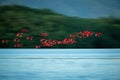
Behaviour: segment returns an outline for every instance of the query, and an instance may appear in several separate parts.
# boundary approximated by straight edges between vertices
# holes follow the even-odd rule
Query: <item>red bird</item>
[[[40,48],[40,45],[37,45],[34,47],[39,48]]]
[[[48,35],[46,34],[48,33],[41,33],[41,37],[42,35],[43,37]]]
[[[88,37],[92,35],[93,33],[89,31],[87,31],[87,30],[83,32],[83,36],[86,37]]]
[[[41,42],[45,41],[47,39],[41,38],[40,41]]]
[[[9,40],[2,40],[2,43],[8,43]]]
[[[17,33],[16,36],[21,37],[23,36],[23,33]]]
[[[95,33],[96,38],[97,37],[99,37],[103,34],[100,32],[99,32]]]
[[[27,36],[26,39],[28,40],[32,40],[34,38],[31,36]]]
[[[5,43],[5,40],[2,40],[2,43]]]
[[[20,39],[16,38],[12,41],[16,42],[20,42]]]
[[[18,47],[16,48],[22,47],[22,44],[14,44],[14,47]]]
[[[71,39],[72,38],[75,38],[75,35],[74,34],[70,34]]]
[[[27,29],[23,29],[22,28],[21,32],[25,33],[29,31]]]

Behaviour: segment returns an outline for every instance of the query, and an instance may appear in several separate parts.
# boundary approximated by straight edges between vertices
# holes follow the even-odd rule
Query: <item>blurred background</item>
[[[58,0],[60,1],[52,0],[4,0],[0,0],[0,42],[0,48],[34,48],[38,45],[37,48],[88,48],[120,48],[120,39],[119,35],[120,29],[120,4],[119,6],[120,1],[118,0],[91,0]],[[56,44],[52,46],[43,46],[41,41],[40,40],[43,38],[51,40],[55,40],[62,41],[66,38],[70,38],[70,34],[78,35],[76,34],[79,32],[87,30],[90,31],[94,33],[100,32],[102,34],[99,38],[94,35],[89,37],[83,38],[75,38],[76,43],[72,44],[62,44],[60,45]],[[47,33],[47,36],[41,36],[41,32]],[[20,37],[20,33],[22,33],[21,36],[23,37]],[[16,47],[16,45],[19,45],[19,47]],[[19,36],[17,35],[19,32]],[[27,39],[25,38],[28,37]]]

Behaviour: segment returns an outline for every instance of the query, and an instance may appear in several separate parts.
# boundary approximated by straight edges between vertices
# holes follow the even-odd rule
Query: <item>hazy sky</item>
[[[10,5],[15,4],[28,6],[36,8],[48,8],[53,10],[59,13],[65,14],[71,16],[77,16],[87,18],[103,17],[111,16],[120,17],[120,0],[0,0],[0,5]]]

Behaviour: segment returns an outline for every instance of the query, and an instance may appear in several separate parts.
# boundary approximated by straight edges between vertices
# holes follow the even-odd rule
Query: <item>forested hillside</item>
[[[102,18],[90,19],[86,18],[72,17],[60,14],[48,9],[39,9],[31,8],[23,6],[14,5],[12,6],[0,6],[0,48],[120,48],[120,19],[118,18],[111,17],[107,18]]]

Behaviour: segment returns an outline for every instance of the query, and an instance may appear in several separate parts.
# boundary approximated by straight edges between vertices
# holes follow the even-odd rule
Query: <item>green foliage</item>
[[[79,32],[79,31],[88,30],[95,32],[102,32],[103,34],[103,36],[99,38],[91,37],[83,39],[77,39],[78,44],[77,42],[75,45],[68,45],[70,46],[63,45],[59,46],[55,45],[54,48],[68,48],[66,47],[73,48],[120,48],[120,36],[119,38],[120,32],[120,20],[119,18],[111,17],[106,18],[90,19],[79,18],[75,17],[71,17],[64,15],[56,13],[48,9],[36,9],[23,6],[14,5],[12,6],[0,6],[0,40],[4,39],[8,39],[12,42],[8,44],[4,44],[0,43],[0,48],[5,48],[5,47],[9,48],[13,47],[13,38],[15,38],[17,33],[18,33],[22,30],[20,29],[27,29],[29,32],[22,37],[24,38],[21,38],[22,42],[25,45],[24,48],[32,48],[36,46],[32,43],[39,44],[39,34],[42,32],[47,32],[49,36],[48,38],[51,39],[63,40],[64,38],[69,36],[69,34],[74,33],[72,34]],[[32,41],[34,42],[30,43],[29,41],[26,41],[24,40],[26,36],[28,36],[30,35],[37,39]]]

